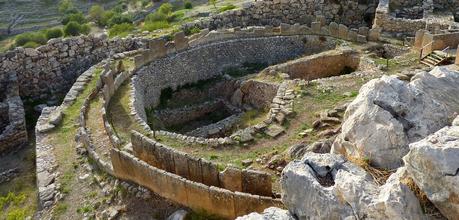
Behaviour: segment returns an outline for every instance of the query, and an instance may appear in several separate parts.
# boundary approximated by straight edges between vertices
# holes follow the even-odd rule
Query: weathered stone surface
[[[405,185],[401,181],[406,175],[403,169],[392,175],[385,185],[379,187],[367,173],[361,168],[347,161],[341,156],[330,154],[321,154],[307,153],[300,161],[296,160],[288,164],[283,171],[281,179],[282,197],[283,202],[292,214],[300,219],[332,219],[361,218],[365,216],[371,219],[425,219],[421,208],[413,192]]]
[[[424,72],[419,73],[408,83],[389,76],[384,76],[380,79],[373,80],[363,86],[357,97],[348,107],[344,116],[344,122],[342,126],[342,133],[338,136],[333,145],[332,152],[339,153],[346,153],[351,155],[368,157],[374,165],[386,168],[396,168],[401,166],[402,162],[401,158],[408,152],[408,144],[419,140],[445,126],[453,115],[459,108],[459,86],[459,73],[450,67],[438,67],[428,73]]]
[[[274,138],[278,136],[284,132],[285,132],[285,129],[283,127],[276,124],[271,124],[273,125],[268,126],[265,132],[267,135]]]
[[[295,218],[286,210],[274,207],[270,207],[270,208],[265,209],[262,214],[254,212],[247,215],[236,218],[236,220],[285,220],[294,220]]]
[[[440,211],[443,215],[449,219],[456,219],[459,215],[459,151],[459,118],[458,116],[452,126],[448,126],[417,142],[410,144],[410,151],[403,159],[408,172],[420,189],[426,194],[429,199]]]

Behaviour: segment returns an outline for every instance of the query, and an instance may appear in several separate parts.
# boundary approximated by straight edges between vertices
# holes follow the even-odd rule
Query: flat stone
[[[285,132],[285,129],[283,127],[276,124],[271,124],[273,125],[268,126],[265,132],[267,135],[274,138],[278,136],[284,132]]]

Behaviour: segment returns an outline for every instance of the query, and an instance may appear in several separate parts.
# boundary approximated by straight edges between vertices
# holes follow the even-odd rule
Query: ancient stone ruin
[[[182,30],[170,37],[151,38],[143,35],[109,39],[105,34],[54,39],[36,49],[20,47],[0,55],[0,154],[16,151],[35,138],[38,205],[37,219],[50,219],[62,209],[62,201],[90,200],[104,196],[104,203],[86,203],[95,207],[90,218],[114,219],[155,208],[164,213],[159,218],[165,218],[179,208],[181,213],[232,219],[429,219],[434,215],[449,219],[458,219],[457,190],[459,159],[459,72],[457,7],[444,7],[445,1],[353,1],[267,0],[248,3],[241,9],[229,11],[183,25]],[[40,115],[32,132],[33,123],[25,119],[36,110]],[[1,174],[6,181],[13,178],[14,169]],[[198,26],[201,32],[186,36],[187,30]],[[70,185],[82,192],[71,191]],[[120,204],[126,205],[113,211]]]

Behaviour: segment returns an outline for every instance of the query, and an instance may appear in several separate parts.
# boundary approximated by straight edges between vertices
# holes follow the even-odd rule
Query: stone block
[[[209,186],[215,186],[220,187],[219,178],[219,173],[218,169],[216,165],[204,160],[201,160],[200,163],[201,163],[202,179],[202,183]]]
[[[331,35],[330,34],[329,28],[327,26],[323,26],[321,29],[321,34],[327,36]]]
[[[157,178],[163,178],[165,179],[167,184],[163,186],[163,188],[156,192],[163,197],[179,203],[183,205],[187,205],[188,204],[187,197],[187,192],[185,184],[186,183],[186,179],[173,174],[168,172],[165,172],[161,175],[157,176]]]
[[[282,23],[280,25],[280,31],[282,35],[286,35],[290,34],[291,29],[291,25],[290,24]]]
[[[222,187],[229,190],[242,192],[242,171],[234,167],[227,167],[224,171],[220,173],[219,178]]]
[[[173,173],[177,172],[175,170],[175,166],[173,153],[171,149],[163,147],[159,147],[157,148],[158,152],[158,156],[159,164],[158,168],[162,169],[169,172]]]
[[[321,26],[325,26],[326,24],[326,20],[325,16],[321,15],[317,15],[316,18],[316,22],[320,22]]]
[[[368,40],[371,41],[375,41],[375,42],[380,40],[381,34],[381,29],[379,28],[374,28],[369,31],[369,36]]]
[[[242,175],[242,180],[243,192],[244,192],[256,195],[267,196],[272,196],[272,183],[271,176],[268,174],[263,172],[252,170],[243,170]]]
[[[203,184],[194,182],[187,179],[185,185],[186,183],[187,202],[188,202],[187,206],[196,211],[199,212],[210,210],[212,209],[212,202],[209,191],[210,187]]]
[[[252,212],[262,212],[264,209],[259,210],[260,204],[259,206],[260,200],[260,196],[256,195],[252,195],[247,193],[236,192],[234,195],[235,207],[235,211],[237,216],[242,216]]]
[[[202,171],[201,166],[200,159],[194,158],[188,156],[187,161],[188,159],[188,170],[189,178],[187,179],[197,182],[202,183]]]
[[[174,35],[174,39],[175,47],[177,52],[182,51],[188,48],[189,44],[188,45],[188,40],[184,32],[179,32]]]
[[[319,22],[312,22],[311,25],[312,32],[316,34],[320,34],[321,30],[321,23]]]
[[[369,28],[367,27],[359,27],[358,32],[359,36],[360,35],[368,36],[369,32]]]
[[[338,24],[335,22],[331,22],[329,25],[329,27],[330,35],[334,37],[339,37],[339,24]]]
[[[349,41],[353,41],[353,42],[357,41],[357,34],[358,36],[357,32],[350,30],[352,31],[349,31],[348,35],[348,39]]]
[[[459,65],[459,44],[457,49],[455,63],[457,65]]]
[[[236,217],[235,208],[234,193],[228,190],[215,187],[213,187],[213,186],[209,188],[209,192],[212,203],[212,211],[213,213],[217,213],[223,217],[226,218],[230,219],[234,219]]]
[[[150,51],[154,56],[156,58],[160,58],[166,56],[167,52],[166,45],[165,47],[166,41],[163,39],[153,39],[148,42],[148,46],[150,50]]]
[[[134,57],[134,64],[136,69],[137,69],[143,66],[144,64],[144,58],[142,54],[140,54]]]
[[[426,31],[421,29],[421,30],[416,31],[414,44],[414,48],[418,49],[422,48],[423,39],[424,35],[426,32]]]
[[[189,156],[185,153],[177,151],[174,151],[173,156],[174,154],[174,159],[175,171],[174,173],[182,177],[189,179],[188,164],[189,159],[188,161]]]
[[[340,24],[339,27],[339,38],[341,39],[348,40],[348,36],[349,32],[348,27],[346,25]]]
[[[356,42],[361,43],[367,43],[367,37],[364,35],[362,35],[358,34],[356,40]]]

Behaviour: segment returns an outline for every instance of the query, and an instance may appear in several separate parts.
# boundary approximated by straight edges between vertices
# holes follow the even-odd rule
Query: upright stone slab
[[[367,37],[364,35],[362,35],[358,34],[356,40],[356,42],[361,43],[367,43]]]
[[[166,45],[165,47],[166,41],[163,39],[152,39],[154,40],[150,40],[148,46],[150,50],[150,51],[154,56],[156,58],[161,58],[167,55],[167,50]]]
[[[282,35],[286,35],[290,34],[291,29],[291,25],[290,24],[282,23],[280,25],[280,30]]]
[[[211,210],[212,206],[212,201],[209,193],[209,189],[210,187],[203,184],[198,183],[188,180],[186,180],[185,187],[186,185],[187,201],[188,202],[187,206],[197,211]]]
[[[205,185],[211,186],[215,186],[220,187],[219,178],[219,172],[216,165],[213,164],[205,160],[201,159],[200,164],[201,162],[202,181]]]
[[[354,42],[358,41],[357,40],[357,35],[359,34],[355,31],[351,30],[350,32],[349,30],[348,36],[348,40]]]
[[[319,22],[312,22],[311,24],[311,28],[313,32],[313,33],[318,34],[320,34],[321,30],[321,23]]]
[[[202,171],[201,166],[200,159],[193,158],[189,156],[188,157],[188,167],[189,179],[196,182],[202,183]]]
[[[359,35],[368,36],[369,30],[369,28],[367,27],[359,27],[358,32]]]
[[[417,31],[416,32],[415,37],[414,48],[419,49],[423,48],[422,47],[423,38],[426,31],[422,29]]]
[[[457,49],[455,63],[457,65],[459,65],[459,44]]]
[[[335,22],[331,22],[329,25],[329,31],[331,36],[335,37],[339,37],[339,24]]]
[[[242,171],[234,167],[228,167],[222,172],[221,172],[219,176],[220,182],[223,188],[233,191],[239,191],[239,192],[243,191],[242,186]]]
[[[188,164],[188,155],[182,152],[176,151],[175,150],[173,154],[174,156],[175,174],[176,174],[185,178],[189,179]]]
[[[272,196],[272,183],[271,176],[268,174],[263,172],[252,170],[243,170],[242,174],[242,178],[243,192],[244,192],[256,195],[267,196]]]
[[[189,44],[188,45],[188,40],[184,32],[179,32],[174,35],[174,39],[175,47],[177,52],[182,51],[188,48]]]
[[[317,15],[316,18],[316,22],[320,22],[321,26],[325,26],[326,24],[326,20],[325,16],[321,15]]]
[[[347,26],[342,24],[340,24],[339,27],[339,38],[346,40],[348,40],[348,35],[349,31]]]
[[[231,191],[215,187],[214,188],[213,186],[209,188],[209,192],[212,203],[212,209],[211,209],[213,213],[218,213],[223,217],[230,219],[234,219],[236,217],[235,208],[235,203],[233,194]]]
[[[376,42],[380,40],[381,33],[381,29],[379,28],[374,28],[369,31],[369,41],[373,41]]]

